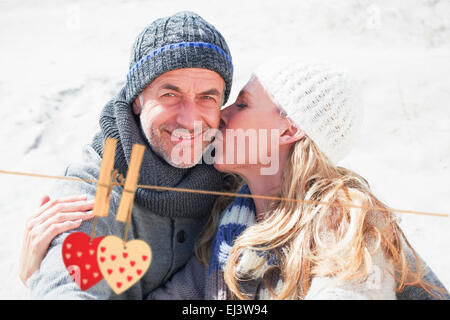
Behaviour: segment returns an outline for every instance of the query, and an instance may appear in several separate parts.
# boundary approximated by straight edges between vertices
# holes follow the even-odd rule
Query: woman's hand
[[[66,198],[50,200],[49,195],[42,197],[40,209],[34,214],[27,219],[26,227],[19,265],[19,275],[22,281],[26,285],[27,280],[34,272],[38,270],[43,259],[52,240],[58,235],[69,230],[75,229],[79,227],[83,221],[93,218],[92,211],[94,204],[94,200],[87,200],[87,196],[74,196]]]

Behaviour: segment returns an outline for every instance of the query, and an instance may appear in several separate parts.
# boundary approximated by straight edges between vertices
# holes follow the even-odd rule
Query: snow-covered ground
[[[266,57],[296,54],[299,58],[318,57],[346,66],[361,81],[364,94],[364,127],[354,150],[342,164],[360,173],[370,182],[376,195],[393,208],[435,212],[450,213],[450,0],[393,0],[277,1],[203,1],[180,0],[74,1],[25,1],[1,0],[0,8],[0,169],[59,175],[67,163],[78,156],[81,146],[89,141],[96,129],[100,110],[123,84],[128,66],[129,51],[137,34],[154,19],[183,10],[194,10],[216,26],[226,38],[232,52],[235,68],[235,80],[230,103],[247,79],[252,69]],[[50,189],[52,181],[45,179],[0,175],[0,299],[27,299],[27,292],[17,276],[18,259],[26,217],[36,211],[41,196]],[[401,225],[411,242],[448,288],[450,288],[450,218],[398,214],[402,219]]]

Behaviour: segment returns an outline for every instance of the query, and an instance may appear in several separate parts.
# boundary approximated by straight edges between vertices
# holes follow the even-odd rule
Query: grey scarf
[[[105,137],[117,138],[117,143],[115,159],[115,168],[126,177],[133,143],[147,145],[140,171],[138,184],[204,190],[221,191],[225,175],[215,170],[213,166],[202,163],[188,169],[175,168],[162,159],[152,151],[141,129],[139,118],[134,114],[130,105],[125,102],[125,93],[123,88],[117,96],[106,104],[101,113],[99,122],[101,130],[94,137],[91,145],[98,154],[102,157]],[[134,200],[156,214],[173,218],[179,217],[194,218],[202,216],[209,213],[217,196],[191,193],[168,191],[160,191],[148,189],[137,188]]]

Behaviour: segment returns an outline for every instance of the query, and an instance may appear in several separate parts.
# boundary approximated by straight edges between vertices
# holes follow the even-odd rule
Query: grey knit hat
[[[360,85],[351,75],[348,71],[329,63],[316,60],[306,61],[295,55],[268,59],[253,72],[259,80],[272,99],[285,114],[316,143],[319,148],[335,165],[349,153],[360,131],[363,113],[363,109]]]
[[[228,99],[231,89],[233,73],[233,66],[230,51],[225,40],[215,27],[193,12],[184,11],[165,18],[157,19],[138,35],[134,43],[130,60],[130,65],[125,88],[127,102],[132,103],[137,96],[155,79],[163,73],[173,70],[185,68],[205,68],[216,72],[225,80],[224,105]]]

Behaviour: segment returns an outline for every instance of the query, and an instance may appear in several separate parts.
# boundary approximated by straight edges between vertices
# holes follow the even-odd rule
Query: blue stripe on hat
[[[215,50],[225,57],[226,59],[230,64],[233,69],[234,67],[231,58],[219,47],[215,45],[210,43],[200,42],[183,42],[179,43],[175,43],[164,46],[155,50],[151,53],[146,56],[146,60],[161,53],[166,50],[172,50],[176,48],[181,48],[186,46],[193,47],[198,47],[202,48],[207,47]],[[143,60],[138,61],[133,68],[131,68],[127,75],[127,80],[133,74],[139,65],[139,64],[143,62],[144,58]]]

